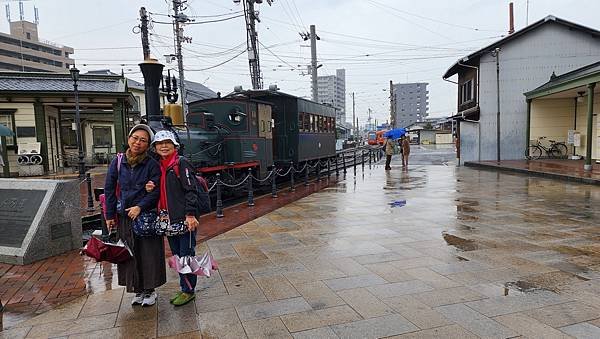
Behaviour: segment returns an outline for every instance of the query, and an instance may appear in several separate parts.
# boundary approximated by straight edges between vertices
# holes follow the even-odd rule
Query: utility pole
[[[316,41],[317,39],[315,25],[310,25],[310,29],[311,51],[311,63],[312,71],[311,75],[312,85],[312,96],[314,102],[318,102],[318,92],[317,71],[317,67],[318,69],[317,62]]]
[[[144,60],[149,60],[150,58],[150,49],[148,35],[148,16],[145,7],[141,7],[139,12],[140,16],[141,26],[140,24],[140,29],[142,44]]]
[[[497,162],[500,163],[501,159],[501,128],[500,123],[501,125],[500,110],[500,87],[499,74],[500,76],[499,67],[499,58],[500,48],[496,48],[492,53],[496,60],[496,76],[497,98],[497,113],[496,117],[497,131],[496,130],[497,136]]]
[[[256,21],[260,22],[260,20],[257,16],[254,7],[256,0],[244,0],[243,4],[244,8],[247,34],[247,47],[249,64],[252,86],[253,89],[260,89],[263,87],[262,78],[260,70],[259,55],[256,26]]]
[[[352,92],[352,112],[353,126],[354,134],[357,134],[358,132],[358,127],[359,126],[355,125],[356,118],[355,113],[355,94],[356,93]]]
[[[371,120],[372,122],[371,113],[371,108],[368,108],[368,123],[367,127],[370,131],[372,128],[372,127]]]
[[[182,105],[184,116],[184,121],[188,120],[187,119],[188,108],[186,104],[186,98],[185,81],[183,63],[182,47],[181,45],[184,38],[183,33],[183,29],[182,25],[189,20],[186,15],[179,12],[185,10],[184,6],[187,0],[173,0],[173,9],[174,13],[173,17],[174,23],[174,31],[176,47],[176,56],[178,61],[179,79],[180,84],[179,85],[181,96]]]
[[[389,85],[390,85],[389,89],[390,97],[390,123],[392,128],[395,128],[396,126],[395,106],[395,97],[393,88],[393,84],[392,80],[390,80]]]

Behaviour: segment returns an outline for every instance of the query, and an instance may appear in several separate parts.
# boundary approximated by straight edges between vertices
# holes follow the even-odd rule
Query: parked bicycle
[[[568,154],[568,150],[567,145],[563,142],[558,142],[554,140],[547,140],[551,143],[549,147],[544,146],[541,141],[548,137],[539,137],[534,145],[530,145],[528,149],[527,159],[532,160],[540,159],[545,152],[548,158],[565,158]]]

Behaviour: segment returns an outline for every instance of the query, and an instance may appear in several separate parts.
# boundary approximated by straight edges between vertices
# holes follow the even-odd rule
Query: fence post
[[[273,167],[272,172],[272,193],[271,191],[272,198],[277,198],[277,189],[276,185],[277,169],[274,165]]]
[[[248,185],[247,183],[248,189],[248,206],[253,206],[255,205],[253,197],[253,183],[252,170],[250,167],[248,170],[248,176],[249,174],[248,181]]]
[[[369,165],[373,164],[372,163],[372,149],[369,149]]]
[[[340,176],[339,175],[338,157],[337,153],[335,156],[335,167],[336,177]]]
[[[305,164],[305,172],[304,185],[307,186],[309,185],[308,181],[309,175],[309,165],[308,160]]]
[[[331,159],[329,158],[327,158],[327,177],[330,178],[331,174],[331,169],[330,171],[331,167],[330,169]]]
[[[92,177],[88,171],[85,175],[85,179],[87,186],[87,211],[90,212],[94,212],[94,200],[92,197]]]
[[[320,182],[321,180],[321,162],[322,161],[318,160],[316,170],[317,177],[317,181]]]
[[[343,174],[346,174],[347,172],[346,165],[346,161],[345,152],[342,152],[342,160],[343,170]]]
[[[356,154],[356,148],[354,148],[353,153],[353,168],[356,173],[356,163],[357,159]]]
[[[291,185],[290,188],[290,192],[294,192],[295,190],[294,177],[294,173],[295,171],[293,161],[291,161],[290,164],[290,181]]]
[[[217,180],[216,187],[217,191],[216,210],[216,216],[217,218],[221,218],[224,216],[223,212],[222,191],[222,183],[220,179],[220,173],[217,173],[216,176]]]

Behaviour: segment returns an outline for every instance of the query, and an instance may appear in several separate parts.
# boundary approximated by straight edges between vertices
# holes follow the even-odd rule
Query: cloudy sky
[[[337,68],[346,68],[347,117],[352,118],[351,92],[355,92],[356,112],[362,124],[370,107],[379,123],[389,117],[388,82],[429,82],[430,116],[447,116],[456,111],[456,85],[443,81],[440,75],[458,59],[502,37],[508,29],[508,0],[431,0],[427,1],[397,0],[274,0],[273,5],[258,5],[261,21],[258,27],[261,46],[260,59],[265,85],[277,84],[283,91],[300,96],[310,96],[310,76],[306,74],[310,58],[309,44],[301,39],[299,32],[306,32],[313,23],[321,39],[318,43],[319,75],[332,75]],[[122,69],[129,76],[137,80],[142,80],[137,64],[142,58],[140,35],[134,27],[138,25],[139,7],[145,6],[155,22],[151,31],[151,53],[164,63],[164,55],[174,53],[172,26],[161,23],[170,21],[170,0],[31,0],[24,2],[26,20],[33,21],[34,6],[39,7],[40,19],[39,34],[41,38],[74,48],[77,65],[81,70],[109,69],[120,73]],[[242,7],[231,0],[188,0],[187,15],[195,20],[195,24],[185,26],[185,35],[193,39],[184,45],[184,66],[187,79],[202,83],[215,91],[230,93],[235,85],[251,88],[245,44],[245,23],[241,13]],[[600,3],[596,0],[515,0],[515,27],[519,29],[550,14],[600,30],[597,20]],[[11,5],[11,20],[19,20],[18,1],[0,1]],[[0,30],[8,32],[8,20],[3,19]],[[204,23],[211,20],[229,19],[220,22]],[[177,63],[165,65],[174,69]]]

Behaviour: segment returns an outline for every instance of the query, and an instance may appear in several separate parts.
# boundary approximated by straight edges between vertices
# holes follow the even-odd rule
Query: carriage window
[[[310,131],[313,132],[315,131],[315,119],[314,115],[310,114],[309,113],[310,121]]]
[[[324,132],[323,119],[323,117],[321,116],[319,116],[319,121],[318,119],[319,125],[319,131],[320,133]]]
[[[303,131],[303,121],[304,113],[300,112],[298,114],[298,128],[300,132]]]
[[[308,113],[304,113],[303,123],[304,127],[303,129],[305,132],[309,132],[310,130],[310,117]]]

